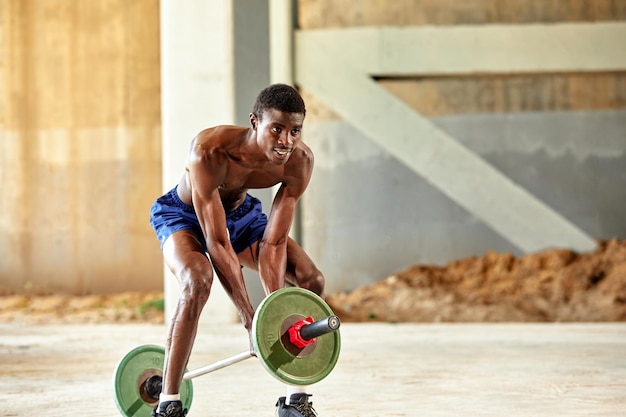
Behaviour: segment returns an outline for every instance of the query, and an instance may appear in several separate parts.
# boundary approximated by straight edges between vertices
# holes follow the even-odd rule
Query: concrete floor
[[[626,416],[626,328],[623,324],[342,324],[342,353],[336,367],[328,377],[310,389],[315,407],[321,417],[440,416],[533,416]],[[2,416],[120,416],[113,399],[112,374],[119,359],[134,346],[148,343],[163,344],[164,327],[152,325],[46,325],[0,324],[0,399]],[[255,358],[193,380],[194,394],[190,417],[273,416],[275,399],[286,392],[284,386],[267,373]],[[194,369],[246,350],[247,344],[245,331],[238,325],[202,325],[189,368]]]

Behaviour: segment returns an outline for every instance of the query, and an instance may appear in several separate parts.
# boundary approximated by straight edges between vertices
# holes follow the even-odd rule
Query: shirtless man
[[[296,90],[284,84],[273,84],[259,93],[250,116],[250,127],[219,126],[203,130],[193,139],[184,174],[177,186],[156,200],[152,207],[150,221],[160,241],[165,262],[181,283],[181,292],[168,331],[161,398],[152,415],[158,417],[181,417],[185,415],[179,395],[179,389],[195,338],[201,312],[208,299],[213,281],[213,270],[235,305],[246,329],[250,332],[254,313],[244,282],[242,266],[258,270],[266,295],[284,287],[285,282],[323,295],[324,277],[300,246],[288,236],[298,200],[305,190],[311,177],[314,159],[311,150],[300,140],[305,114],[305,104]],[[276,405],[278,417],[308,417],[316,415],[304,387],[289,386],[286,397],[280,397]],[[260,201],[247,193],[249,189],[267,188],[280,184],[268,218],[262,213]],[[255,354],[251,342],[250,353]]]

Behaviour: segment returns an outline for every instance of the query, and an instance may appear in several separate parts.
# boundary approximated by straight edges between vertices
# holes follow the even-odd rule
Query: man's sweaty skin
[[[205,237],[210,260],[220,281],[236,307],[246,329],[250,332],[254,313],[245,286],[241,265],[258,270],[264,290],[268,294],[283,287],[286,281],[322,295],[323,279],[317,270],[311,272],[301,270],[314,268],[313,263],[299,246],[288,237],[297,202],[310,181],[314,161],[312,151],[299,139],[305,115],[268,109],[260,117],[250,114],[251,127],[221,126],[204,130],[193,140],[185,173],[178,185],[178,195],[183,202],[194,207]],[[167,351],[173,363],[166,362],[163,392],[178,392],[185,366],[190,355],[197,330],[199,315],[208,298],[213,277],[211,268],[201,244],[190,231],[183,230],[174,233],[164,242],[163,251],[166,263],[183,284],[181,297],[174,313],[176,318],[167,341]],[[227,230],[225,213],[233,210],[243,203],[249,189],[273,187],[280,186],[273,202],[267,226],[263,238],[237,255],[231,244]],[[307,282],[300,282],[297,277],[310,277]]]

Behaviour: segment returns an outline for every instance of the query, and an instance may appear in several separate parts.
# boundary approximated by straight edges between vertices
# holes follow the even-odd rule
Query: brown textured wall
[[[509,23],[540,23],[626,20],[626,2],[620,0],[445,0],[298,0],[298,23],[301,29],[312,29],[336,27],[375,26],[401,26]]]
[[[608,73],[531,74],[453,77],[393,80],[394,79],[380,80],[379,84],[423,115],[432,116],[451,114],[539,111],[572,111],[626,108],[626,72]]]
[[[387,79],[378,80],[381,85],[417,111],[428,116],[471,113],[533,111],[561,111],[626,108],[626,72],[608,72],[592,74],[504,74],[491,76],[479,75],[460,75],[456,77],[438,77]],[[343,28],[369,26],[472,25],[611,21],[626,20],[626,1],[619,0],[416,0],[298,0],[298,22],[301,29]],[[337,116],[305,91],[310,118],[330,119]]]
[[[0,5],[0,179],[2,186],[0,213],[0,291],[79,293],[102,293],[161,288],[162,264],[160,251],[148,223],[147,215],[152,199],[160,193],[160,103],[159,0],[44,0],[3,0]]]

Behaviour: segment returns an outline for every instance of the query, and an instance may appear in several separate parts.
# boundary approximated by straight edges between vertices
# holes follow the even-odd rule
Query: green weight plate
[[[318,382],[326,377],[335,366],[338,359],[341,345],[339,330],[317,337],[315,343],[302,349],[294,347],[289,340],[288,329],[296,322],[310,316],[316,321],[334,314],[323,299],[310,291],[299,288],[286,288],[274,292],[265,298],[257,308],[252,326],[254,347],[258,358],[268,372],[282,382],[294,385],[310,385]]]
[[[152,376],[162,376],[165,352],[163,347],[152,345],[143,345],[135,348],[124,356],[117,365],[114,375],[114,390],[116,406],[125,417],[150,417],[153,408],[158,402],[146,395],[142,388],[145,381]],[[189,408],[192,402],[193,388],[191,380],[185,380],[180,388],[181,400],[185,408]]]

